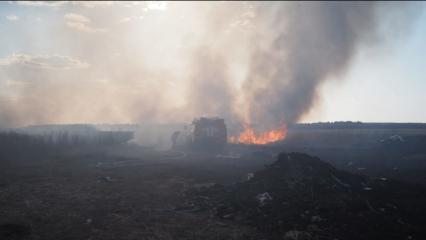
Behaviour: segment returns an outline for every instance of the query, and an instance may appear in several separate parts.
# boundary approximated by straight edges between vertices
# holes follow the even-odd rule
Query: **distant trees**
[[[0,133],[0,162],[9,161],[7,162],[24,159],[22,158],[27,157],[37,158],[45,153],[50,151],[52,147],[47,143],[46,139],[38,137],[30,136],[17,133],[13,132],[9,132],[5,133]]]
[[[426,129],[426,123],[366,123],[358,121],[355,122],[351,121],[337,121],[335,122],[327,122],[309,123],[305,123],[293,124],[289,125],[289,128],[298,129]]]
[[[134,137],[132,132],[108,132],[100,131],[90,135],[84,135],[74,134],[64,131],[65,132],[46,133],[42,135],[32,135],[10,131],[11,132],[0,132],[0,163],[31,159],[36,160],[61,151],[74,148],[108,146],[125,143]]]

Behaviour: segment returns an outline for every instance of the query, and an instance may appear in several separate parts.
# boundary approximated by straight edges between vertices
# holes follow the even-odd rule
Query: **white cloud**
[[[70,21],[65,24],[69,27],[82,32],[93,33],[104,33],[108,31],[107,29],[103,28],[93,28],[82,22],[76,22]]]
[[[20,5],[31,6],[39,6],[54,7],[58,7],[63,5],[67,3],[66,1],[16,1],[16,4]]]
[[[114,2],[112,1],[72,1],[73,6],[74,5],[77,5],[89,8],[98,7],[106,6],[110,6],[114,4]]]
[[[133,19],[129,17],[124,17],[126,18],[122,18],[119,22],[120,23],[124,23],[129,22]]]
[[[15,15],[11,14],[11,15],[6,16],[6,19],[10,21],[18,21],[19,19],[19,17]]]
[[[134,16],[132,17],[125,17],[120,20],[119,23],[126,23],[137,20],[141,20],[145,18],[142,16]]]
[[[7,87],[12,87],[10,88],[16,87],[20,87],[27,84],[28,83],[24,81],[20,81],[9,79],[5,81],[4,85]]]
[[[35,55],[35,56],[24,54],[19,53],[17,54],[13,54],[7,57],[0,60],[0,66],[19,66],[40,69],[73,69],[86,68],[90,65],[87,63],[85,63],[77,59],[72,58],[68,56],[54,55]]]
[[[68,21],[72,21],[77,22],[88,23],[92,21],[89,18],[79,14],[72,13],[68,13],[64,15],[64,19]]]
[[[64,15],[64,19],[66,20],[66,25],[69,27],[78,31],[90,33],[102,33],[107,32],[107,29],[103,28],[94,28],[88,25],[91,21],[92,20],[87,17],[79,14],[73,13],[68,13]]]
[[[148,1],[147,4],[147,9],[150,10],[158,10],[163,11],[167,10],[167,2],[165,1]]]
[[[27,6],[48,7],[60,7],[67,4],[71,4],[76,6],[87,7],[85,8],[104,7],[111,6],[116,3],[113,1],[16,1],[16,4],[21,5]],[[14,3],[12,0],[10,3]]]

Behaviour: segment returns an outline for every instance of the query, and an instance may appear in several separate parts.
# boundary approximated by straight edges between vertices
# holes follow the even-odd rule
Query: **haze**
[[[14,127],[35,124],[92,123],[149,123],[187,122],[198,116],[221,116],[230,124],[253,123],[264,129],[276,128],[281,123],[350,120],[357,121],[426,122],[426,113],[421,107],[426,101],[424,76],[425,60],[426,17],[423,13],[424,3],[342,3],[202,2],[0,2],[0,9],[0,127]]]

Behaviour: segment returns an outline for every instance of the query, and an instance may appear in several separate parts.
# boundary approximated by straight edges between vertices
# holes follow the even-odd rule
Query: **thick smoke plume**
[[[414,3],[330,2],[214,2],[158,3],[126,3],[91,6],[65,3],[59,6],[37,6],[49,9],[53,12],[49,23],[32,30],[31,26],[9,34],[9,39],[0,39],[0,44],[10,44],[15,38],[39,39],[34,42],[26,42],[14,47],[24,50],[0,57],[0,127],[12,127],[33,124],[56,123],[116,123],[120,122],[145,123],[190,122],[192,118],[205,115],[224,117],[230,126],[239,126],[243,123],[252,123],[260,130],[275,128],[283,121],[287,123],[297,122],[319,101],[318,87],[329,78],[341,77],[351,65],[351,61],[359,49],[367,45],[380,43],[383,24],[398,16],[400,28],[406,28],[418,13],[418,9]],[[33,6],[19,5],[24,8]]]
[[[320,2],[316,3],[276,4],[259,6],[258,12],[262,27],[270,37],[265,38],[261,35],[255,37],[249,72],[243,86],[246,102],[250,103],[248,111],[248,119],[268,127],[275,127],[281,120],[290,123],[297,122],[318,100],[318,88],[321,83],[331,77],[341,76],[350,66],[351,61],[359,48],[367,44],[376,44],[381,41],[380,36],[380,22],[389,20],[380,16],[382,11],[394,11],[399,7],[407,14],[414,13],[409,5],[394,5],[387,3],[357,3]]]

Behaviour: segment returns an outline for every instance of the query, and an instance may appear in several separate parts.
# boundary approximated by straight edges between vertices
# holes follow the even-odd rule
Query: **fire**
[[[254,144],[266,144],[275,142],[286,139],[285,138],[287,133],[287,129],[284,123],[280,128],[264,132],[258,135],[257,136],[254,130],[254,129],[247,124],[244,125],[244,130],[238,137],[236,136],[232,136],[229,138],[229,142],[232,143]]]

